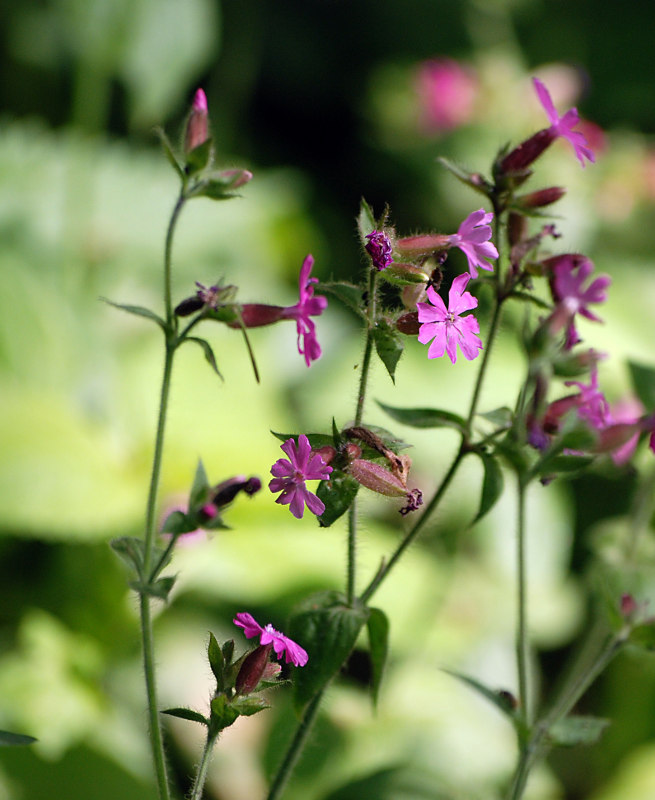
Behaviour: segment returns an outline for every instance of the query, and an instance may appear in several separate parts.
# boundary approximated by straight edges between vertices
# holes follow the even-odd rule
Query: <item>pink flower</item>
[[[533,84],[540,102],[545,111],[551,126],[549,130],[556,137],[562,137],[568,140],[573,146],[576,156],[584,168],[586,159],[593,163],[596,159],[583,132],[572,130],[579,123],[579,116],[576,108],[572,108],[561,117],[557,113],[549,93],[544,84],[536,78],[533,78]]]
[[[478,274],[478,267],[487,270],[493,270],[493,266],[486,259],[498,259],[498,252],[494,244],[490,242],[492,231],[489,224],[493,217],[493,212],[485,212],[482,208],[471,213],[460,225],[457,233],[448,237],[449,244],[459,248],[466,256],[471,277],[476,278]]]
[[[458,343],[464,356],[468,361],[476,358],[483,345],[477,337],[479,333],[479,324],[473,315],[465,317],[460,316],[463,312],[476,308],[479,302],[468,292],[464,291],[470,278],[469,273],[463,273],[454,280],[450,289],[448,309],[433,287],[428,287],[427,292],[430,303],[417,303],[419,322],[423,323],[419,330],[418,341],[424,345],[434,338],[428,352],[428,358],[439,358],[446,352],[452,363],[456,363]]]
[[[322,480],[327,479],[332,471],[332,467],[328,466],[320,455],[312,451],[307,435],[300,434],[297,446],[291,437],[281,445],[281,449],[288,455],[288,459],[279,458],[271,468],[271,473],[274,477],[268,485],[272,493],[283,492],[275,501],[280,504],[289,504],[291,513],[297,518],[302,519],[305,504],[314,515],[319,516],[326,510],[323,502],[306,488],[305,480]]]
[[[605,429],[610,422],[609,405],[604,395],[600,390],[598,384],[598,375],[596,367],[592,367],[590,374],[590,381],[589,385],[576,381],[565,381],[565,386],[577,386],[580,394],[574,396],[578,417],[586,421],[590,427],[598,431]]]
[[[270,623],[263,627],[247,612],[239,612],[233,621],[236,626],[243,627],[246,638],[260,637],[260,645],[264,646],[271,645],[278,659],[286,652],[286,663],[292,663],[296,666],[304,666],[308,660],[307,652],[302,647],[286,636],[274,629]]]
[[[627,440],[617,447],[610,453],[613,460],[618,466],[627,463],[631,458],[634,453],[638,443],[640,431],[638,424],[644,412],[644,408],[641,402],[637,398],[629,397],[612,404],[610,407],[608,415],[612,425],[634,425],[635,429],[633,434]]]
[[[309,278],[314,262],[313,255],[307,255],[301,268],[299,279],[299,301],[296,305],[283,309],[280,319],[295,319],[297,324],[298,346],[299,353],[304,356],[308,367],[321,356],[321,349],[315,334],[315,324],[309,317],[321,315],[327,306],[327,298],[320,296],[314,297],[314,288],[313,284],[318,283],[318,278]]]
[[[451,59],[442,58],[425,61],[420,65],[416,76],[415,85],[421,105],[421,124],[427,133],[437,133],[454,129],[471,121],[478,92],[478,82],[470,70]]]
[[[185,135],[185,151],[188,152],[204,143],[207,139],[209,134],[208,115],[208,108],[207,99],[203,89],[199,88],[195,94],[193,102],[187,123]]]
[[[393,263],[391,242],[388,235],[383,231],[375,230],[365,236],[368,241],[365,246],[365,248],[371,257],[373,265],[380,271],[385,269],[388,266]]]

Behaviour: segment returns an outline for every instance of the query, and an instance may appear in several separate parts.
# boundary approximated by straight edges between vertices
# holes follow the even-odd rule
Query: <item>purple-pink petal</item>
[[[534,77],[533,84],[540,102],[545,111],[551,126],[551,130],[554,135],[567,139],[574,148],[575,154],[582,166],[586,166],[585,159],[593,163],[596,159],[583,132],[572,130],[579,121],[579,116],[576,108],[569,109],[561,118],[555,108],[549,93],[544,84]]]
[[[252,615],[246,612],[239,612],[233,621],[235,625],[242,627],[244,629],[244,633],[247,638],[251,638],[255,636],[259,635],[263,632],[263,628],[258,624]]]

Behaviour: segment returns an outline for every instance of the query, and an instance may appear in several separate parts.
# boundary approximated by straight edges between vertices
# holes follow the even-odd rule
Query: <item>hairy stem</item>
[[[518,475],[517,486],[517,549],[516,553],[517,563],[517,618],[516,645],[518,684],[518,695],[519,705],[526,727],[530,724],[530,714],[528,689],[528,646],[527,623],[526,572],[525,509],[526,484]]]
[[[208,730],[207,737],[198,769],[196,775],[189,800],[202,800],[203,791],[211,758],[211,754],[215,743],[219,734],[210,734]]]

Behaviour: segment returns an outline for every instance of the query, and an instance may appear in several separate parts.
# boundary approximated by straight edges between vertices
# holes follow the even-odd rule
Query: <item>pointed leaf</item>
[[[153,597],[166,601],[170,592],[175,584],[176,576],[168,576],[159,579],[155,582],[147,583],[140,581],[134,581],[129,584],[132,589],[141,595]]]
[[[235,645],[234,640],[229,640],[223,643],[222,649],[223,657],[226,665],[229,665],[231,663],[234,653]]]
[[[313,450],[317,450],[326,446],[334,446],[333,437],[326,434],[310,433],[306,435]],[[291,438],[297,445],[299,434],[282,433],[273,431],[270,432],[279,440],[284,442]]]
[[[232,725],[239,715],[239,713],[229,702],[227,698],[224,694],[219,694],[211,700],[210,732],[215,733],[220,731]]]
[[[638,364],[634,362],[628,362],[632,382],[635,392],[647,411],[655,411],[655,368],[648,366]]]
[[[137,575],[142,575],[143,563],[143,553],[144,545],[142,540],[134,537],[120,537],[112,540],[110,546],[119,557],[129,566],[134,569]]]
[[[167,158],[178,174],[180,178],[184,181],[185,177],[184,171],[182,166],[178,160],[168,139],[163,129],[158,126],[154,131],[160,140],[162,147]]]
[[[212,146],[212,141],[209,137],[206,141],[195,147],[186,154],[186,158],[187,174],[192,175],[204,169],[208,164],[211,156]]]
[[[517,724],[517,717],[515,703],[511,694],[504,690],[493,690],[474,678],[450,669],[442,669],[443,672],[452,676],[476,691],[498,708],[504,714],[510,718],[514,724]]]
[[[202,460],[199,459],[189,497],[189,509],[196,509],[204,504],[207,500],[210,488],[209,483]]]
[[[491,411],[483,413],[479,413],[477,416],[484,418],[495,426],[502,429],[511,427],[513,421],[514,415],[511,409],[505,406],[506,407],[500,407]]]
[[[219,692],[224,690],[224,675],[225,661],[223,653],[214,635],[210,631],[210,637],[208,647],[208,658],[211,670],[217,682],[217,688]]]
[[[371,690],[373,705],[377,705],[380,686],[388,652],[389,621],[386,615],[380,608],[370,608],[367,625],[372,666],[372,681]]]
[[[325,510],[319,518],[320,527],[329,527],[348,510],[356,496],[360,485],[352,476],[334,468],[328,479],[320,482],[316,493],[325,506]]]
[[[147,308],[141,306],[117,303],[101,296],[100,300],[116,308],[138,316],[152,320],[166,333],[167,327],[166,322],[154,312]]]
[[[453,428],[461,432],[465,431],[466,424],[464,419],[458,415],[444,410],[420,408],[405,409],[388,406],[378,401],[375,402],[390,416],[397,421],[408,426],[419,428],[431,428],[448,427]]]
[[[404,350],[404,342],[401,334],[386,322],[382,319],[373,330],[373,336],[377,353],[385,366],[393,382],[395,383],[395,371],[398,361]]]
[[[309,659],[305,667],[294,669],[294,702],[297,709],[301,708],[334,677],[348,657],[354,646],[360,631],[368,618],[369,610],[357,600],[353,607],[348,606],[344,597],[335,592],[323,592],[308,598],[291,617],[288,628],[290,637],[301,644],[307,651]]]
[[[11,746],[23,746],[31,744],[37,741],[37,738],[27,735],[14,733],[8,731],[0,730],[0,747]]]
[[[472,523],[474,524],[487,514],[496,503],[502,494],[504,483],[502,471],[496,457],[490,454],[479,451],[475,451],[483,463],[484,473],[480,503],[478,512]]]
[[[197,337],[187,337],[183,340],[197,343],[202,348],[205,358],[216,374],[223,380],[223,377],[218,368],[213,350],[209,342],[204,339]]]
[[[255,714],[270,707],[270,706],[263,698],[250,695],[250,696],[237,697],[232,701],[231,706],[242,716],[250,716]]]
[[[167,517],[161,529],[161,533],[170,533],[175,535],[179,535],[193,531],[198,527],[193,517],[187,515],[179,509],[170,513]]]
[[[362,307],[362,302],[363,296],[362,291],[358,286],[343,282],[337,282],[327,283],[321,282],[318,288],[321,293],[326,292],[335,296],[346,306],[352,310],[365,320],[367,318]]]
[[[486,197],[488,197],[492,187],[488,183],[479,173],[471,173],[466,170],[445,157],[440,157],[436,160],[459,180],[463,183]]]
[[[580,744],[591,745],[598,741],[604,731],[610,725],[610,720],[588,716],[578,716],[572,715],[560,720],[551,726],[548,732],[549,739],[555,744],[562,746],[572,746]]]
[[[363,247],[367,242],[365,237],[378,227],[372,209],[363,197],[360,202],[360,208],[357,220],[357,224],[361,242]]]
[[[191,709],[183,708],[174,708],[163,710],[161,713],[178,718],[197,722],[208,727],[209,721],[201,714]]]

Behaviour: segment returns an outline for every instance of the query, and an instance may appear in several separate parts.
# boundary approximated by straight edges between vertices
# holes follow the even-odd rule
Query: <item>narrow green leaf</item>
[[[562,746],[572,746],[580,744],[591,745],[598,741],[604,731],[610,725],[610,720],[596,717],[571,715],[557,722],[551,726],[548,732],[548,736],[553,743]]]
[[[357,220],[357,224],[361,243],[363,247],[367,242],[365,237],[378,227],[372,209],[363,197],[360,202],[360,208]]]
[[[100,300],[116,308],[138,316],[152,320],[166,333],[167,327],[166,322],[154,312],[147,308],[140,306],[117,303],[101,296]]]
[[[488,197],[492,188],[486,180],[478,173],[471,173],[466,170],[445,157],[440,157],[436,160],[459,180],[463,183],[486,197]]]
[[[476,679],[469,676],[450,669],[442,669],[443,672],[450,675],[476,691],[494,705],[516,725],[518,721],[515,704],[511,694],[504,690],[497,690],[491,689]]]
[[[162,147],[167,158],[183,182],[185,179],[185,174],[182,166],[178,160],[170,143],[164,131],[161,127],[157,127],[154,131],[160,140]]]
[[[189,509],[196,510],[206,502],[210,488],[209,483],[202,460],[199,459],[193,481],[189,496]]]
[[[354,646],[360,631],[368,617],[369,611],[364,605],[358,602],[352,607],[348,606],[344,597],[335,592],[322,592],[307,599],[292,616],[288,627],[290,637],[301,644],[307,651],[309,659],[305,667],[294,669],[294,702],[297,709],[301,708],[334,677],[346,660]]]
[[[202,143],[188,152],[186,155],[186,161],[187,173],[190,175],[196,174],[205,168],[209,163],[212,150],[212,140],[209,138]]]
[[[179,510],[170,513],[164,523],[161,530],[164,533],[170,533],[175,535],[179,535],[193,531],[198,527],[193,517],[191,517]]]
[[[401,334],[385,321],[381,320],[373,330],[373,336],[377,353],[387,370],[393,382],[395,383],[395,369],[404,349],[404,342]]]
[[[514,415],[511,409],[505,406],[506,407],[500,407],[491,411],[477,414],[479,416],[485,419],[498,428],[509,428],[512,424]]]
[[[367,625],[372,666],[372,678],[371,691],[374,708],[377,703],[382,677],[388,653],[388,645],[389,623],[387,616],[380,608],[370,608]]]
[[[143,567],[143,553],[144,545],[142,540],[134,537],[120,537],[114,539],[110,542],[110,546],[119,557],[129,566],[134,569],[137,575],[141,576]]]
[[[316,494],[326,507],[319,519],[319,524],[323,527],[329,527],[341,516],[347,511],[355,498],[360,485],[352,476],[334,468],[328,479],[320,482]]]
[[[322,293],[328,293],[333,295],[339,299],[343,304],[359,315],[363,319],[367,319],[362,306],[362,291],[358,286],[343,282],[332,282],[327,283],[321,282],[317,288]]]
[[[333,437],[326,434],[310,433],[306,435],[313,450],[317,450],[325,446],[334,446]],[[283,442],[287,441],[290,437],[297,444],[299,434],[283,433],[272,431],[270,432],[279,440]]]
[[[635,362],[628,362],[632,382],[635,392],[645,408],[649,410],[655,409],[655,368],[639,364]]]
[[[8,731],[0,730],[0,747],[13,746],[23,746],[31,744],[37,741],[37,738],[27,735],[14,733]]]
[[[223,657],[226,665],[228,665],[231,663],[234,653],[235,645],[234,640],[229,640],[224,642],[222,648]]]
[[[208,727],[209,722],[206,717],[199,713],[190,709],[179,707],[181,708],[174,708],[163,710],[161,713],[182,719],[197,722]]]
[[[212,368],[215,373],[223,380],[223,377],[218,368],[214,353],[212,348],[208,341],[199,337],[186,337],[183,341],[196,342],[202,349],[206,360]]]
[[[461,432],[465,431],[466,424],[464,419],[458,415],[444,410],[420,408],[406,409],[387,406],[379,401],[376,401],[380,408],[397,421],[408,426],[419,428],[431,428],[448,427],[453,428]]]
[[[223,691],[224,687],[224,674],[225,662],[224,655],[214,635],[210,631],[210,636],[207,654],[211,670],[217,682],[217,687],[218,691]]]
[[[482,462],[484,470],[484,476],[483,480],[479,510],[472,524],[474,524],[487,514],[496,503],[502,494],[504,483],[502,471],[496,457],[490,454],[476,451]]]

